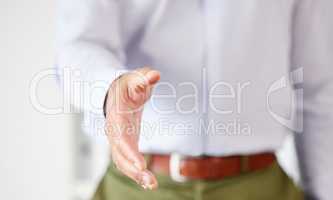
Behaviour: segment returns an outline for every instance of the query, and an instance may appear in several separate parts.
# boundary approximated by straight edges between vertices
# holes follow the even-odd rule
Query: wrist
[[[110,96],[109,92],[110,94],[111,92],[109,91],[111,91],[115,84],[115,82],[117,82],[123,75],[123,74],[119,76],[114,80],[113,80],[108,89],[106,92],[103,105],[103,112],[105,119],[107,116],[108,107],[107,109],[108,102],[109,100],[108,99]]]

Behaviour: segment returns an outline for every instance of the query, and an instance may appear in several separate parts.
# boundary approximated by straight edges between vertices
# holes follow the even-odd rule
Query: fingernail
[[[142,175],[142,186],[144,189],[148,189],[152,190],[153,188],[153,186],[151,182],[151,178],[149,174],[145,172],[143,172]]]
[[[144,185],[148,186],[150,183],[150,177],[147,173],[143,173],[142,180],[142,181],[144,184]]]
[[[153,190],[153,185],[151,184],[150,183],[147,187],[151,190]]]
[[[144,185],[141,185],[144,190],[146,190],[148,188]]]

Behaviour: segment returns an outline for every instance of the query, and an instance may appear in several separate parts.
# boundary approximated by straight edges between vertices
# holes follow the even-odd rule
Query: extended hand
[[[143,155],[138,150],[138,141],[140,130],[141,119],[144,103],[150,98],[152,87],[160,80],[160,73],[147,67],[146,67],[124,74],[112,83],[108,93],[108,98],[106,104],[106,130],[111,147],[112,157],[113,161],[118,169],[124,174],[134,180],[144,188],[152,189],[157,188],[157,181],[154,175],[148,170]]]

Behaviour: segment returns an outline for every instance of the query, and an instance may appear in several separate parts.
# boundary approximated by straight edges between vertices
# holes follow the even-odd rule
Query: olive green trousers
[[[92,200],[225,200],[299,200],[303,199],[303,193],[284,172],[276,162],[269,167],[265,169],[249,173],[245,173],[235,177],[226,178],[218,181],[198,181],[198,180],[181,183],[175,182],[165,175],[161,175],[157,174],[157,178],[159,183],[159,188],[154,191],[145,190],[116,170],[111,164],[106,174],[99,185],[95,194]]]

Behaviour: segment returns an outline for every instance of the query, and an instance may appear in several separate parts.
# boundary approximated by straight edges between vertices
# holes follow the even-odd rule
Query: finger
[[[136,178],[136,179],[141,182],[137,182],[145,188],[154,189],[155,187],[156,189],[158,184],[156,178],[150,171],[145,168],[147,168],[146,163],[143,156],[137,151],[127,147],[131,147],[128,145],[121,145],[121,149],[119,145],[118,147],[118,150],[119,152],[125,160],[137,169],[138,169],[143,173]],[[141,166],[136,166],[138,165],[134,164],[138,162],[138,160],[133,162],[134,159],[139,159],[141,164]],[[135,155],[135,156],[133,155],[134,153]]]
[[[147,188],[151,190],[156,189],[158,186],[158,182],[155,176],[151,171],[147,170],[146,170],[142,173],[144,174],[142,179],[143,179],[144,184],[144,188]]]
[[[149,189],[153,189],[157,188],[158,184],[156,178],[152,173],[147,170],[138,170],[133,164],[133,163],[126,159],[126,158],[119,150],[115,149],[114,149],[112,154],[114,162],[116,166],[122,173],[130,178],[140,185],[145,189],[147,188]]]
[[[128,82],[128,92],[129,96],[133,102],[140,104],[144,103],[150,97],[151,93],[152,86],[157,83],[160,79],[160,74],[158,71],[154,70],[145,70],[147,71],[139,72],[132,76]]]
[[[148,67],[142,67],[144,68],[140,68],[134,71],[135,79],[134,77],[135,81],[133,82],[139,86],[144,87],[148,87],[146,86],[152,85],[158,82],[160,78],[160,72],[156,70],[154,70]]]
[[[140,177],[141,170],[137,169],[133,164],[133,163],[127,160],[120,152],[117,148],[112,148],[112,159],[114,163],[118,170],[119,170],[127,176],[135,181],[135,182],[140,183],[141,181],[141,175]]]
[[[149,84],[152,85],[156,84],[160,79],[160,72],[155,70],[150,70],[152,71],[148,71],[145,75],[145,76],[147,79]]]
[[[138,81],[136,81],[132,80],[134,81],[129,82],[128,87],[128,97],[135,103],[139,105],[143,104],[147,98],[148,95],[146,89],[147,88],[146,85]]]
[[[129,137],[131,136],[122,136],[122,137],[118,142],[117,146],[119,151],[130,161],[140,170],[143,170],[147,168],[146,162],[142,154],[138,151],[137,136]]]
[[[148,72],[152,70],[150,67],[146,66],[144,67],[142,67],[135,70],[136,71],[144,75]]]

